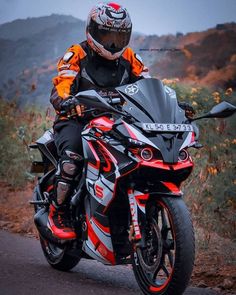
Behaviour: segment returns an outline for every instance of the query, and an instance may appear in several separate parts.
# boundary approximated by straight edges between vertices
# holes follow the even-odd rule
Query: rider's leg
[[[52,231],[55,236],[61,239],[74,239],[76,236],[70,221],[69,206],[72,193],[75,186],[76,180],[81,173],[83,166],[82,148],[81,137],[81,133],[83,126],[75,120],[72,120],[56,124],[55,128],[55,141],[60,158],[54,184],[55,186],[54,195],[50,207],[48,222],[48,226]]]

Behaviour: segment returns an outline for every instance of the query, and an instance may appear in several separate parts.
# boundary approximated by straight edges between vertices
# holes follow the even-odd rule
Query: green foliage
[[[199,121],[198,125],[200,130],[200,135],[199,142],[205,146],[200,150],[192,150],[191,154],[195,164],[194,170],[190,178],[184,186],[185,197],[192,211],[195,222],[209,232],[215,231],[224,236],[236,239],[236,115],[225,119],[210,119]],[[227,101],[236,105],[236,95],[230,88],[224,92],[223,90],[213,92],[209,89],[205,88],[196,88],[186,85],[171,83],[170,85],[175,89],[180,100],[188,102],[194,106],[198,115],[207,112],[215,105],[221,101]]]
[[[34,156],[28,149],[28,144],[35,141],[43,132],[47,128],[50,126],[50,122],[45,119],[45,112],[36,109],[20,110],[17,107],[16,103],[6,101],[0,98],[0,139],[1,143],[0,148],[0,156],[1,160],[0,169],[0,176],[2,181],[7,182],[13,186],[16,187],[25,185],[27,180],[31,179],[31,174],[29,173],[31,161]]]

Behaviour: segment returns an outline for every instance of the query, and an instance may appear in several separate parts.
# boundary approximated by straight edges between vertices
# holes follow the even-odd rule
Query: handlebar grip
[[[119,97],[117,98],[111,98],[108,102],[111,104],[120,104],[121,102],[121,98]]]

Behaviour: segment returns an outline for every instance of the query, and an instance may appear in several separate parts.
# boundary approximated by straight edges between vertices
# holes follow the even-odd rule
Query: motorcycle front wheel
[[[183,293],[187,286],[190,279],[193,268],[195,255],[195,244],[194,233],[190,214],[184,202],[181,198],[163,197],[156,200],[152,200],[146,207],[146,224],[143,231],[145,242],[141,246],[134,244],[132,256],[132,260],[133,270],[137,281],[141,289],[144,294],[173,295],[179,295]]]

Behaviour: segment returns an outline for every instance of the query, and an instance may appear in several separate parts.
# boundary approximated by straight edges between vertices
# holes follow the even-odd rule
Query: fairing
[[[132,115],[138,123],[133,123],[132,127],[136,128],[138,134],[140,131],[143,135],[149,139],[161,152],[164,162],[169,163],[177,163],[178,161],[179,151],[190,144],[192,140],[192,132],[180,132],[166,133],[143,131],[140,123],[169,123],[180,124],[186,122],[185,112],[178,106],[178,102],[175,96],[171,95],[166,90],[161,81],[156,79],[142,79],[133,84],[123,86],[115,89],[121,94],[125,101],[123,108],[123,110]]]

